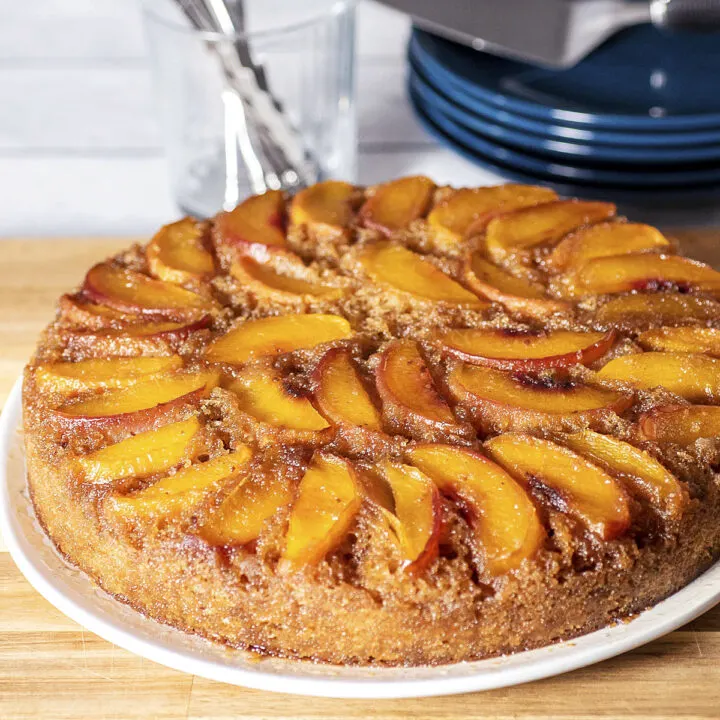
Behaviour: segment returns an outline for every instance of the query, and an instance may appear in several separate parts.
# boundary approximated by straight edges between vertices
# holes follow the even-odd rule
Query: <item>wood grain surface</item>
[[[0,542],[0,720],[114,718],[212,720],[282,718],[295,720],[357,718],[437,720],[460,718],[534,719],[557,718],[580,720],[593,718],[714,719],[720,718],[720,606],[680,630],[631,653],[566,675],[517,687],[454,697],[388,701],[352,701],[305,698],[235,688],[170,670],[107,643],[63,616],[29,587]],[[0,402],[4,402],[10,388],[33,349],[38,334],[52,317],[58,295],[76,285],[92,263],[129,244],[127,240],[39,240],[0,240]],[[720,266],[720,231],[695,231],[678,233],[688,254]]]

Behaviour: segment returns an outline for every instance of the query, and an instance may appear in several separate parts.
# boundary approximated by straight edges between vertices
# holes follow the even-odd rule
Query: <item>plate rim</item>
[[[91,593],[86,608],[63,593],[63,572],[54,574],[42,566],[42,561],[27,550],[28,540],[20,532],[10,490],[10,453],[18,442],[22,385],[22,377],[15,382],[0,416],[0,523],[7,548],[17,566],[36,591],[69,618],[109,642],[167,667],[213,680],[254,689],[308,696],[344,699],[393,699],[450,695],[500,688],[550,677],[606,660],[650,642],[695,619],[720,602],[720,560],[695,580],[673,595],[628,621],[564,642],[499,658],[428,668],[355,668],[359,677],[349,679],[332,673],[348,669],[328,664],[328,676],[306,676],[262,672],[262,661],[245,668],[197,658],[190,653],[139,637],[117,620],[107,619],[93,605]],[[185,633],[144,618],[151,625],[175,635],[187,637]],[[404,672],[412,674],[415,669],[420,677],[408,679],[382,678]],[[73,569],[55,552],[56,559],[68,572]],[[471,672],[452,677],[447,674],[455,668]],[[282,661],[297,670],[303,661]],[[111,603],[127,610],[127,606],[107,595]],[[687,601],[697,591],[701,600]],[[15,483],[26,486],[24,477]],[[91,584],[90,578],[81,574],[87,584]]]
[[[717,162],[720,158],[720,131],[714,142],[674,145],[670,143],[643,144],[639,137],[635,143],[614,143],[606,141],[598,142],[594,139],[581,139],[548,133],[542,134],[528,125],[525,130],[490,115],[495,108],[489,108],[457,88],[441,88],[428,70],[420,66],[412,53],[408,53],[408,77],[421,85],[421,92],[437,97],[437,104],[447,106],[446,114],[472,131],[483,133],[489,126],[497,129],[488,135],[501,141],[504,137],[507,143],[531,152],[535,149],[568,160],[586,159],[625,165],[635,164],[668,165]],[[552,144],[564,144],[579,150],[586,148],[588,152],[555,149]],[[701,155],[707,149],[713,154]],[[470,102],[476,103],[474,110]],[[508,111],[499,111],[507,115]],[[447,94],[448,89],[453,95]]]
[[[453,84],[457,87],[467,86],[467,93],[499,108],[511,109],[515,113],[539,120],[550,120],[562,123],[571,127],[595,127],[608,130],[617,129],[643,131],[648,129],[663,132],[703,130],[717,129],[720,118],[720,113],[673,115],[655,118],[638,115],[611,113],[597,113],[555,108],[536,102],[497,91],[482,85],[472,84],[458,73],[445,66],[436,56],[435,52],[423,45],[423,39],[427,45],[438,41],[451,43],[428,32],[414,25],[410,37],[410,43],[419,48],[421,55]],[[515,63],[518,62],[492,55],[493,60]]]

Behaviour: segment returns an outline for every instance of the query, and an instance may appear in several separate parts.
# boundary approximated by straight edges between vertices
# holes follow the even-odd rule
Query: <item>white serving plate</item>
[[[720,602],[720,561],[681,591],[631,620],[570,641],[505,657],[438,667],[404,668],[368,668],[344,667],[276,659],[261,659],[239,651],[232,651],[148,619],[98,589],[84,574],[65,562],[45,536],[36,519],[27,493],[21,429],[21,383],[17,380],[0,418],[0,517],[4,539],[15,562],[34,588],[65,615],[109,642],[168,667],[218,681],[263,690],[313,696],[368,699],[416,697],[457,694],[509,686],[556,675],[610,658],[649,642],[689,622]]]

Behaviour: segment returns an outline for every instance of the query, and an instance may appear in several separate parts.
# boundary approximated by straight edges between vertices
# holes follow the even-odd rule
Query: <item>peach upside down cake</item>
[[[108,592],[152,618],[224,644],[268,654],[346,664],[409,665],[451,663],[531,648],[592,631],[647,607],[687,584],[720,553],[720,303],[720,272],[684,257],[661,231],[617,217],[613,204],[559,199],[551,189],[517,185],[471,189],[438,187],[425,177],[408,177],[367,189],[329,180],[289,197],[272,190],[206,222],[188,218],[162,228],[151,241],[90,268],[79,291],[65,295],[24,376],[24,412],[30,488],[38,517],[60,552]]]

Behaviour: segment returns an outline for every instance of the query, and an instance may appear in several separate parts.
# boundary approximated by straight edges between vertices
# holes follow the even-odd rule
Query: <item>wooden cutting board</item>
[[[0,720],[83,718],[191,719],[270,718],[305,719],[368,718],[432,720],[461,718],[565,718],[575,720],[594,718],[667,718],[720,718],[720,607],[674,633],[626,655],[566,675],[513,688],[455,697],[389,701],[353,701],[305,698],[242,689],[183,674],[139,658],[96,637],[62,615],[35,592],[23,578],[0,542]],[[129,244],[126,239],[40,240],[0,240],[0,403],[4,402],[9,389],[32,352],[39,332],[52,317],[56,300],[61,293],[75,286],[92,263]],[[689,255],[720,266],[720,230],[677,233]]]

